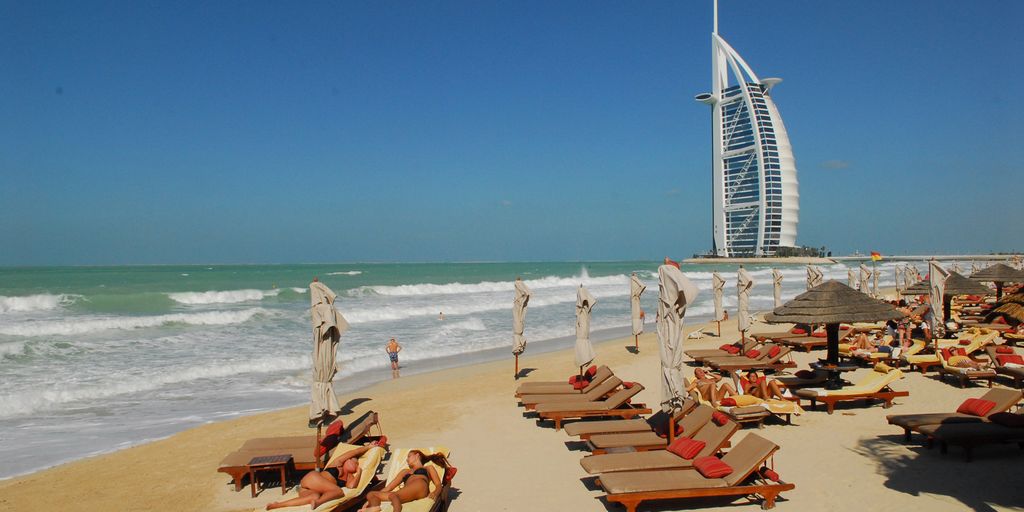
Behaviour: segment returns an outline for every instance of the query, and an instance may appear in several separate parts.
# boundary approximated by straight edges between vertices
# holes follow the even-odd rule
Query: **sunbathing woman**
[[[418,450],[410,450],[406,460],[409,468],[398,473],[395,478],[380,491],[373,491],[367,494],[367,501],[360,510],[367,512],[379,512],[381,502],[391,502],[393,512],[401,512],[403,503],[407,503],[427,497],[436,498],[441,490],[441,478],[432,466],[425,466],[428,461],[447,469],[450,465],[444,455],[440,453],[427,455]],[[434,483],[434,491],[429,491],[430,483]]]
[[[299,497],[279,502],[268,504],[266,510],[272,510],[278,508],[310,504],[313,509],[325,502],[344,496],[344,488],[356,488],[362,476],[362,470],[359,466],[357,459],[378,444],[371,444],[345,452],[321,472],[313,471],[306,474],[300,481]]]
[[[687,392],[695,390],[699,393],[704,400],[716,404],[723,398],[737,394],[735,388],[729,382],[721,382],[723,377],[701,368],[696,368],[694,372],[694,379],[687,389]]]
[[[750,395],[763,399],[767,399],[776,398],[786,400],[783,388],[778,382],[773,379],[768,379],[767,376],[756,371],[750,371],[745,374],[741,374],[739,378],[739,384],[744,389],[744,393]]]

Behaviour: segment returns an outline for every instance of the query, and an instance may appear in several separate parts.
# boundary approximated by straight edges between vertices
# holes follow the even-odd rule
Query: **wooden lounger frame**
[[[355,444],[367,437],[372,427],[376,426],[379,434],[383,435],[379,421],[379,413],[373,411],[369,411],[352,423],[354,424],[360,424],[367,420],[365,427],[361,428],[359,432],[352,433],[350,438],[344,439],[340,442],[347,444]],[[236,466],[220,466],[217,471],[227,474],[232,477],[236,492],[241,490],[244,478],[248,476],[249,470],[247,465],[240,465]],[[311,471],[316,469],[316,462],[309,462],[293,463],[293,469],[296,471]],[[309,445],[308,449],[312,451],[313,447]],[[368,485],[367,490],[372,486]]]
[[[605,499],[609,502],[622,504],[628,512],[635,512],[640,504],[645,501],[679,499],[703,497],[742,496],[761,496],[764,500],[761,505],[761,509],[770,509],[774,507],[777,497],[783,492],[795,489],[795,484],[780,481],[774,484],[765,483],[766,481],[760,474],[760,467],[778,450],[778,447],[755,466],[759,468],[753,471],[754,479],[763,483],[714,488],[684,489],[665,491],[640,492],[617,494],[606,494]]]
[[[898,397],[905,397],[909,396],[909,391],[895,391],[887,386],[881,391],[873,393],[867,393],[843,395],[808,397],[798,397],[802,400],[809,400],[811,405],[810,408],[816,411],[816,403],[820,401],[826,405],[828,414],[833,414],[836,404],[839,402],[859,400],[880,400],[884,401],[883,408],[890,408],[894,399]]]
[[[555,427],[556,431],[561,430],[562,423],[568,419],[578,419],[594,417],[620,417],[624,419],[632,419],[644,414],[649,414],[653,411],[643,403],[634,403],[632,404],[625,404],[621,408],[601,410],[585,411],[581,410],[544,413],[540,414],[541,419],[552,420],[555,422]]]

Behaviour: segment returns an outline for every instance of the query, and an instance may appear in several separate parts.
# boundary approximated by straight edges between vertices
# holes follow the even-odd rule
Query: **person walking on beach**
[[[389,357],[391,364],[391,368],[396,371],[399,369],[398,358],[398,354],[402,349],[401,345],[397,342],[395,338],[391,338],[386,345],[386,351]]]

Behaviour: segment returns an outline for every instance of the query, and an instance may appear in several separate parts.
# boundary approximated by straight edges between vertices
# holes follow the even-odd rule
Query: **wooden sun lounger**
[[[828,390],[813,388],[797,389],[794,394],[800,399],[810,400],[812,410],[816,408],[817,402],[823,402],[827,407],[828,414],[833,414],[836,403],[840,402],[860,400],[883,400],[885,409],[891,407],[894,398],[910,396],[908,391],[894,391],[888,385],[902,377],[902,372],[896,368],[878,376],[881,372],[875,370],[861,382],[853,386],[837,390]]]
[[[515,394],[516,398],[526,394],[581,394],[586,392],[600,384],[605,380],[613,376],[613,372],[607,366],[601,365],[597,370],[591,382],[582,390],[575,390],[572,385],[565,381],[561,382],[548,381],[538,382],[523,382],[517,389]]]
[[[635,512],[641,503],[648,501],[719,496],[759,496],[763,498],[762,508],[773,508],[779,493],[796,488],[794,484],[782,482],[770,483],[762,475],[762,465],[779,449],[777,445],[755,434],[749,434],[721,459],[733,468],[733,472],[724,478],[705,478],[699,472],[690,470],[665,470],[609,473],[600,475],[599,482],[606,493],[606,501],[623,504],[628,512]]]
[[[618,434],[604,434],[591,436],[587,443],[588,447],[593,454],[607,453],[611,449],[629,448],[635,451],[640,451],[664,449],[669,442],[668,436],[662,437],[652,431],[650,432],[622,433]],[[700,405],[680,419],[678,433],[690,437],[702,429],[710,422],[714,409],[705,405]]]
[[[692,400],[684,400],[680,409],[669,413],[660,410],[647,418],[624,419],[618,420],[582,421],[569,424],[564,427],[564,431],[571,436],[578,436],[582,440],[588,440],[592,435],[637,432],[658,432],[663,431],[668,432],[670,421],[677,423],[698,405]]]
[[[644,414],[650,414],[651,410],[641,403],[630,404],[629,401],[645,388],[639,383],[634,383],[631,387],[621,389],[603,401],[583,403],[551,404],[538,404],[536,410],[542,420],[554,420],[556,430],[560,430],[565,419],[577,419],[593,417],[616,417],[628,419]]]
[[[520,398],[521,404],[528,410],[535,408],[537,404],[544,403],[581,403],[598,401],[610,395],[623,383],[618,377],[612,376],[583,394],[536,394],[522,395]]]
[[[919,428],[920,432],[928,436],[930,440],[939,441],[942,453],[947,453],[949,445],[958,445],[963,447],[966,461],[971,461],[974,447],[989,444],[1017,443],[1024,449],[1024,428],[1009,427],[985,421],[987,422],[960,423],[925,425]]]
[[[1013,382],[1014,386],[1020,387],[1024,381],[1024,368],[1004,366],[999,360],[999,355],[1024,355],[1024,352],[1013,348],[1013,354],[1001,354],[997,353],[998,346],[992,345],[988,345],[986,349],[987,354],[991,361],[997,374],[1010,378]],[[1007,345],[1001,345],[1005,347]]]
[[[904,429],[905,440],[910,441],[911,433],[926,425],[961,423],[972,423],[985,421],[988,415],[1007,411],[1022,400],[1024,396],[1020,391],[998,388],[992,388],[982,395],[980,399],[992,401],[996,404],[986,417],[982,417],[955,412],[949,413],[932,413],[889,415],[885,418],[889,424],[898,426]]]
[[[714,349],[697,349],[685,351],[684,354],[696,361],[701,361],[708,358],[719,357],[733,357],[734,355],[720,348],[716,348]],[[737,356],[760,345],[761,343],[753,339],[749,339],[743,344]]]
[[[776,343],[796,349],[800,349],[809,352],[813,349],[822,348],[827,345],[827,339],[813,336],[791,336],[793,337],[779,338],[775,340]]]
[[[241,490],[243,479],[249,474],[248,464],[252,457],[282,454],[292,454],[295,471],[309,471],[315,469],[317,460],[313,450],[316,443],[316,435],[269,438],[257,438],[248,440],[237,450],[227,455],[220,463],[218,471],[232,476],[236,491]],[[378,412],[370,411],[355,420],[343,430],[339,443],[356,444],[368,436],[373,425],[380,429]]]
[[[791,390],[797,389],[799,388],[824,384],[827,380],[828,376],[827,372],[820,370],[814,370],[814,378],[801,378],[794,375],[792,376],[775,376],[772,378],[782,386]]]
[[[590,455],[581,459],[581,466],[591,475],[627,471],[642,471],[664,469],[693,469],[693,460],[684,458],[664,449],[619,453],[610,453]],[[705,446],[693,459],[716,454],[728,444],[730,439],[740,427],[738,423],[728,420],[722,426],[710,421],[696,432],[688,437],[696,441],[704,442]]]
[[[758,369],[761,370],[777,370],[787,368],[793,368],[797,366],[794,361],[782,361],[783,357],[790,356],[791,349],[787,347],[781,346],[779,352],[773,357],[768,355],[772,345],[767,344],[760,350],[764,351],[755,359],[743,356],[734,358],[718,358],[705,360],[704,363],[717,369],[725,371],[748,370]]]

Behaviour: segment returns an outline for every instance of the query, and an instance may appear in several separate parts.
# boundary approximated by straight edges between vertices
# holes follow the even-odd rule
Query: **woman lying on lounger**
[[[401,512],[403,503],[407,503],[427,497],[436,498],[441,490],[441,478],[433,467],[425,466],[429,461],[444,468],[451,467],[446,458],[442,453],[427,455],[418,450],[410,450],[406,460],[409,468],[402,471],[380,491],[373,491],[367,494],[367,501],[360,510],[367,512],[380,512],[380,503],[391,502],[393,512]],[[429,485],[432,481],[434,485],[434,492],[429,492]]]
[[[310,504],[313,509],[325,502],[344,496],[344,488],[353,488],[357,487],[362,476],[362,470],[359,466],[358,459],[370,449],[379,444],[374,443],[351,450],[343,454],[322,471],[313,471],[306,474],[300,481],[299,497],[267,505],[266,510],[272,510],[278,508]]]
[[[749,371],[738,376],[738,381],[745,394],[751,395],[763,399],[773,399],[771,398],[786,399],[784,389],[778,382],[773,379],[769,379],[767,376],[756,371]]]
[[[696,368],[694,371],[694,379],[689,385],[686,391],[688,392],[696,390],[701,396],[706,401],[717,404],[723,398],[736,394],[735,388],[728,382],[721,382],[723,377],[702,368]]]

